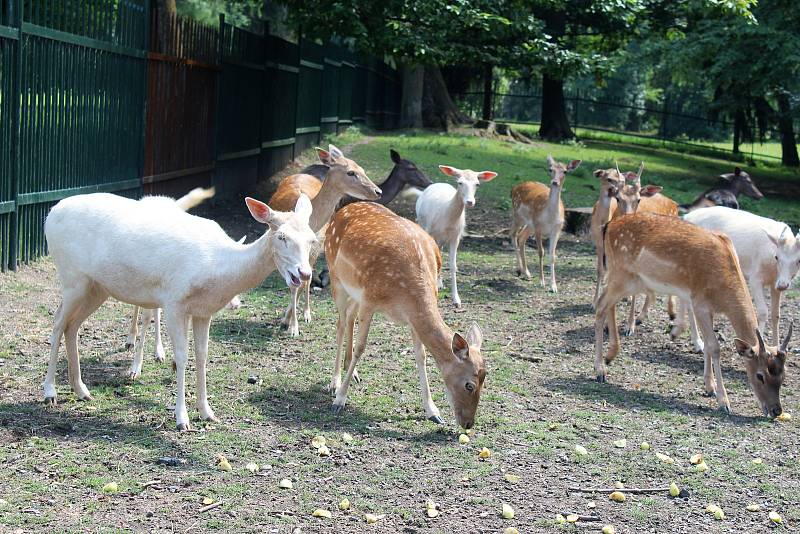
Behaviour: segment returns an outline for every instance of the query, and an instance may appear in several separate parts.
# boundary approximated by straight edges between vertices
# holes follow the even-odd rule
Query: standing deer
[[[289,286],[299,286],[302,280],[310,279],[309,253],[317,238],[308,225],[312,204],[305,195],[301,195],[293,213],[275,212],[263,203],[251,198],[244,199],[252,216],[270,228],[256,242],[244,246],[231,239],[216,222],[191,215],[175,208],[171,199],[167,210],[163,198],[147,198],[137,201],[105,193],[75,196],[62,200],[51,210],[45,223],[47,243],[58,272],[62,290],[62,302],[55,315],[47,374],[43,385],[45,400],[56,403],[55,377],[61,338],[65,338],[70,383],[78,399],[88,400],[92,397],[82,380],[77,345],[79,327],[110,295],[120,301],[150,309],[162,308],[173,349],[177,380],[175,412],[177,428],[182,431],[190,428],[185,399],[185,374],[188,358],[188,334],[190,322],[193,330],[197,380],[197,407],[203,420],[217,420],[208,402],[206,386],[206,367],[210,318],[236,295],[259,284],[276,268]]]
[[[624,186],[625,179],[618,169],[599,169],[594,171],[593,175],[600,179],[600,191],[599,198],[592,209],[590,232],[596,253],[596,287],[593,299],[593,305],[595,304],[599,293],[599,289],[604,275],[602,240],[602,233],[605,226],[611,219],[612,214],[616,209],[616,195],[618,190]]]
[[[528,238],[533,232],[537,245],[539,265],[540,286],[545,287],[543,259],[543,236],[547,236],[550,261],[550,291],[557,292],[555,269],[556,246],[564,223],[564,207],[561,196],[566,173],[573,171],[580,165],[581,160],[573,160],[568,164],[557,162],[548,154],[547,159],[550,182],[549,187],[539,182],[524,182],[512,188],[512,211],[511,240],[515,247],[517,260],[517,274],[531,279],[531,275],[528,269],[525,254],[525,246]]]
[[[736,333],[735,343],[738,353],[743,356],[749,382],[764,415],[781,415],[780,388],[784,380],[784,368],[789,338],[785,339],[779,349],[765,345],[757,323],[755,312],[732,243],[727,236],[705,230],[678,218],[639,212],[614,219],[605,227],[604,248],[607,265],[606,278],[598,298],[595,323],[595,371],[598,382],[605,382],[607,377],[605,363],[610,363],[619,352],[619,335],[617,331],[615,305],[623,296],[644,292],[657,292],[675,295],[691,304],[705,341],[704,381],[707,394],[715,395],[721,408],[730,413],[730,403],[723,382],[718,341],[713,328],[715,314],[723,314],[729,319]],[[609,323],[609,349],[603,362],[603,327]]]
[[[336,343],[337,349],[331,387],[336,396],[331,410],[338,414],[346,404],[348,390],[357,365],[364,351],[373,316],[377,311],[386,314],[394,321],[410,326],[422,394],[422,401],[427,417],[437,423],[442,423],[440,412],[431,398],[426,369],[426,346],[430,351],[445,383],[447,396],[459,425],[467,429],[473,426],[486,371],[481,353],[482,335],[480,328],[474,323],[465,338],[451,330],[443,321],[438,308],[437,279],[441,266],[441,256],[436,243],[421,227],[381,206],[373,203],[354,203],[337,212],[327,230],[325,241],[325,253],[329,263],[333,296],[338,312]],[[343,382],[341,376],[343,337],[345,341],[347,370]],[[358,337],[353,348],[353,332],[356,318],[358,322]]]
[[[690,212],[702,208],[716,206],[723,206],[735,209],[739,209],[739,204],[737,198],[739,194],[743,194],[759,201],[764,196],[756,186],[747,172],[743,171],[739,167],[735,167],[734,173],[726,173],[719,176],[722,181],[717,187],[709,189],[699,195],[692,203],[681,205],[680,209],[685,212]]]
[[[424,230],[429,233],[440,247],[448,243],[449,257],[449,266],[451,274],[452,301],[456,307],[460,307],[461,302],[457,287],[457,266],[456,262],[457,250],[466,228],[465,209],[474,207],[476,203],[475,196],[478,185],[482,182],[488,182],[498,175],[492,171],[483,171],[461,170],[451,166],[439,165],[440,170],[445,174],[457,180],[457,189],[446,183],[436,183],[423,190],[416,202],[416,211],[417,221]]]
[[[318,149],[321,159],[331,164],[327,173],[325,181],[321,182],[312,176],[301,174],[292,175],[283,179],[268,204],[278,210],[283,210],[295,203],[300,194],[305,194],[311,198],[313,210],[309,224],[314,232],[320,232],[330,220],[339,202],[347,195],[366,200],[374,200],[380,197],[381,191],[366,175],[361,167],[346,158],[336,146],[330,144],[328,152]],[[311,322],[310,295],[310,281],[305,281],[301,287],[290,287],[291,300],[282,320],[292,337],[299,336],[299,328],[297,312],[299,292],[303,290],[306,297],[304,316],[306,322]],[[311,264],[315,264],[320,250],[315,249],[312,253]]]

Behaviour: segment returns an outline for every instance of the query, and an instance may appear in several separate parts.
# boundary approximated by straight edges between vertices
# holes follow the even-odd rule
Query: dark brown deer
[[[747,172],[743,171],[737,166],[733,173],[727,173],[720,175],[722,183],[716,187],[707,190],[697,197],[692,203],[681,205],[680,208],[682,212],[690,212],[697,209],[713,206],[723,206],[735,209],[739,209],[739,204],[737,198],[739,194],[744,194],[757,200],[761,200],[764,196],[756,186]]]

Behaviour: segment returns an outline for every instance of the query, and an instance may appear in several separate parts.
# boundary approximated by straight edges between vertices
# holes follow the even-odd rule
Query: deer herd
[[[442,246],[448,245],[452,302],[461,307],[456,277],[458,248],[466,227],[466,212],[475,205],[478,186],[495,178],[498,173],[438,166],[455,184],[434,183],[412,162],[391,151],[394,170],[378,188],[359,165],[331,144],[327,150],[316,149],[321,162],[282,180],[268,204],[248,197],[244,200],[253,218],[268,229],[252,244],[230,238],[217,223],[186,212],[213,194],[213,190],[196,189],[180,199],[148,196],[136,201],[105,193],[74,196],[58,202],[46,219],[45,233],[62,288],[62,301],[56,313],[44,390],[45,401],[55,402],[57,364],[61,338],[65,339],[70,384],[79,400],[92,398],[81,377],[77,343],[80,326],[109,296],[136,306],[127,345],[135,347],[130,378],[141,376],[145,331],[155,314],[157,360],[165,359],[159,331],[162,312],[172,345],[177,387],[175,414],[178,430],[190,429],[185,387],[191,324],[196,362],[196,406],[202,420],[215,420],[206,389],[209,327],[212,316],[222,308],[239,306],[238,294],[259,285],[273,271],[280,273],[292,295],[282,321],[292,336],[299,335],[298,300],[305,293],[304,321],[311,322],[310,285],[313,265],[323,249],[329,269],[332,295],[338,314],[335,357],[330,385],[335,413],[342,411],[365,349],[374,314],[379,312],[410,329],[425,414],[432,422],[444,422],[431,396],[426,367],[426,348],[431,354],[445,383],[446,396],[459,426],[472,428],[487,372],[481,349],[484,334],[474,322],[462,336],[445,323],[440,312],[438,290],[442,285]],[[744,363],[750,385],[765,416],[781,415],[780,393],[792,328],[779,340],[780,299],[800,268],[800,239],[785,224],[738,209],[737,194],[764,197],[743,170],[721,176],[724,186],[707,191],[682,209],[653,185],[642,185],[643,163],[636,172],[621,172],[618,167],[594,170],[600,194],[592,212],[590,234],[596,250],[595,333],[594,371],[598,381],[606,382],[608,365],[621,349],[616,317],[617,304],[627,298],[631,309],[623,333],[633,335],[659,294],[666,297],[673,340],[689,325],[694,349],[704,353],[704,388],[729,413],[730,405],[722,378],[719,341],[714,330],[715,315],[726,315],[736,333],[735,346]],[[510,236],[519,276],[531,278],[524,251],[532,234],[538,250],[540,284],[557,293],[556,249],[566,215],[561,196],[566,177],[581,165],[580,159],[562,163],[548,156],[549,184],[528,181],[512,187]],[[416,198],[416,224],[385,207],[404,189]],[[549,282],[544,274],[544,239],[548,240]],[[636,296],[646,295],[641,311],[636,315]],[[139,308],[143,308],[142,332],[138,333]]]

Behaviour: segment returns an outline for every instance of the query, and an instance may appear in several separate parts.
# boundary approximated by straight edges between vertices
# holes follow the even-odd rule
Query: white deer
[[[458,308],[461,304],[457,286],[457,268],[456,259],[458,247],[466,228],[465,208],[472,208],[476,205],[475,194],[479,183],[491,181],[498,174],[491,171],[476,172],[471,170],[461,170],[450,166],[440,165],[440,170],[445,174],[457,179],[457,189],[446,183],[436,183],[429,186],[419,194],[416,204],[417,223],[433,237],[438,246],[442,247],[447,243],[449,251],[449,266],[451,275],[452,301]]]
[[[275,212],[262,202],[249,198],[245,199],[252,217],[270,227],[256,242],[244,246],[232,240],[216,222],[191,215],[174,208],[174,201],[157,197],[136,201],[105,193],[72,196],[60,201],[47,216],[45,231],[50,252],[57,268],[62,289],[62,302],[55,315],[47,375],[43,384],[45,401],[56,402],[55,378],[61,337],[65,338],[70,383],[78,399],[89,400],[91,396],[81,377],[77,344],[80,325],[109,297],[148,309],[162,308],[173,347],[177,376],[176,421],[178,430],[190,429],[185,400],[185,374],[188,356],[188,333],[190,321],[193,329],[197,376],[197,407],[203,420],[217,420],[208,402],[206,387],[206,366],[209,328],[212,315],[224,307],[235,295],[257,285],[273,271],[278,270],[288,286],[297,287],[312,275],[308,257],[317,238],[308,225],[312,203],[302,194],[293,212]]]

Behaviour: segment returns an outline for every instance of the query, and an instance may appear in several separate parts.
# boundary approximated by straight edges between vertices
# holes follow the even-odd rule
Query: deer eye
[[[286,236],[284,235],[278,235],[277,238],[280,241],[285,243],[286,241]]]
[[[355,172],[351,170],[352,171],[348,171],[347,174],[349,176],[355,176]]]
[[[765,383],[765,379],[763,373],[759,372],[757,372],[756,375],[756,377],[762,384]]]
[[[475,388],[474,384],[470,382],[467,382],[465,385],[465,389],[469,392],[473,392]]]

